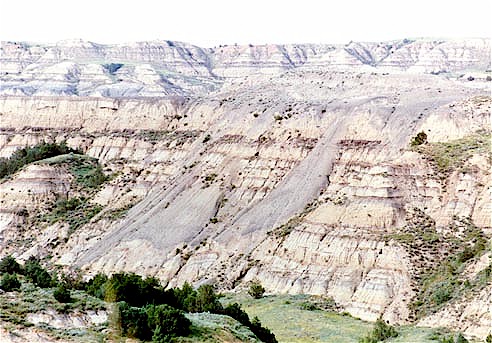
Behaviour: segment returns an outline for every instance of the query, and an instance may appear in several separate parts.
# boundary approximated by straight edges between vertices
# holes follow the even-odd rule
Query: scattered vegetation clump
[[[272,235],[277,238],[284,238],[288,236],[292,231],[293,229],[299,225],[302,221],[303,215],[293,216],[287,223],[281,225],[273,230],[268,232],[269,235]]]
[[[207,134],[204,138],[202,142],[203,143],[205,143],[211,140],[211,135],[209,134]]]
[[[302,223],[304,218],[310,213],[316,209],[319,205],[319,201],[314,201],[307,203],[302,212],[290,218],[288,222],[277,227],[267,233],[268,235],[272,235],[276,238],[284,239],[297,227]]]
[[[481,229],[477,228],[469,219],[462,219],[460,222],[463,231],[459,237],[442,237],[439,244],[442,246],[447,246],[448,255],[436,261],[432,267],[424,271],[418,278],[418,292],[410,306],[416,317],[419,318],[434,313],[443,307],[447,303],[455,299],[458,299],[468,292],[480,290],[492,280],[492,264],[482,270],[473,279],[469,280],[463,273],[470,260],[477,259],[487,250],[488,241]]]
[[[54,207],[49,214],[45,215],[43,219],[51,224],[55,223],[59,221],[63,221],[69,224],[69,228],[68,237],[79,228],[87,223],[103,209],[100,205],[89,203],[85,197],[73,197],[75,198],[64,199],[60,199],[55,203]]]
[[[104,183],[110,178],[103,173],[102,167],[98,164],[96,159],[95,164],[92,160],[92,163],[88,162],[74,166],[71,170],[76,177],[76,182],[83,187],[91,189],[97,188]]]
[[[39,259],[31,256],[24,265],[24,274],[27,278],[29,280],[38,287],[45,288],[54,286],[56,283],[55,281],[47,270],[41,266]]]
[[[259,281],[255,280],[256,281],[252,281],[249,287],[248,292],[249,295],[256,299],[258,299],[262,298],[265,292],[265,288],[263,287]]]
[[[410,144],[412,147],[419,146],[423,144],[427,143],[427,135],[425,132],[421,131],[412,139]]]
[[[0,273],[11,273],[9,274],[16,273],[20,273],[22,269],[19,263],[10,255],[7,256],[6,256],[1,260],[0,261]]]
[[[364,337],[359,339],[359,343],[374,343],[383,342],[389,338],[393,338],[398,336],[398,331],[394,327],[387,324],[382,318],[378,318],[371,332],[370,332]]]
[[[16,274],[4,273],[0,281],[0,289],[1,289],[8,292],[16,290],[20,290],[19,289],[21,285],[20,281],[18,279]]]
[[[70,153],[43,160],[42,162],[52,165],[54,164],[61,165],[67,165],[72,175],[74,175],[76,184],[86,190],[90,190],[95,189],[110,179],[103,171],[102,167],[99,163],[97,159],[84,155]]]
[[[64,283],[60,283],[53,293],[54,298],[58,301],[62,303],[68,303],[72,301],[70,289],[68,289],[66,284]]]
[[[204,181],[207,182],[213,182],[217,176],[217,174],[213,173],[211,174],[209,174],[205,176]]]
[[[175,337],[182,336],[186,336],[191,332],[190,329],[191,322],[184,316],[184,312],[165,304],[157,305],[150,304],[143,307],[130,307],[125,301],[118,304],[121,317],[121,322],[122,332],[124,336],[155,342],[169,342]]]
[[[309,301],[308,301],[301,303],[299,307],[301,308],[299,309],[310,311],[320,310],[320,308],[313,303]]]
[[[210,173],[212,174],[207,174],[209,175],[202,176],[202,183],[205,184],[201,187],[203,188],[206,188],[211,186],[212,182],[213,184],[217,178],[218,175],[215,173]]]
[[[415,145],[411,143],[412,149],[424,155],[431,163],[435,165],[438,171],[445,176],[457,169],[463,166],[466,161],[474,154],[486,154],[490,161],[492,156],[490,141],[491,137],[490,133],[479,131],[472,135],[460,139],[447,142],[429,143],[422,145]]]
[[[162,140],[167,137],[170,133],[169,131],[163,130],[165,131],[153,130],[141,130],[137,135],[137,137],[150,142],[154,143]]]
[[[31,147],[27,147],[16,150],[10,158],[0,158],[0,179],[10,175],[21,169],[24,166],[30,163],[44,159],[60,155],[71,153],[80,153],[80,151],[69,148],[66,144],[66,142],[56,143],[49,143],[43,142]]]
[[[458,333],[454,335],[440,335],[439,337],[435,337],[438,342],[439,343],[466,343],[470,342],[461,334],[463,333]]]
[[[125,217],[128,212],[135,204],[135,202],[130,202],[124,206],[116,209],[113,209],[104,213],[104,218],[108,218],[112,221]]]

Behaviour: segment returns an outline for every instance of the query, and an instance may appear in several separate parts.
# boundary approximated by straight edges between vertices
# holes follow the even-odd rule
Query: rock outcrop
[[[425,132],[429,143],[449,142],[474,136],[490,140],[490,84],[484,79],[468,80],[453,74],[472,67],[482,72],[490,68],[489,40],[454,41],[408,40],[388,43],[351,43],[345,46],[310,45],[288,46],[230,46],[205,49],[174,42],[139,43],[127,46],[106,46],[85,42],[62,43],[46,48],[4,42],[1,107],[0,156],[9,157],[15,149],[42,141],[64,141],[98,160],[113,178],[89,194],[89,202],[103,207],[100,213],[67,237],[63,223],[52,225],[31,220],[31,211],[39,207],[46,212],[63,193],[74,191],[70,174],[59,166],[40,163],[28,166],[1,183],[0,252],[26,258],[31,254],[52,255],[52,263],[79,267],[90,273],[126,270],[156,276],[172,287],[189,280],[197,284],[211,281],[226,289],[241,287],[256,278],[272,293],[306,293],[330,296],[351,315],[372,321],[381,315],[391,322],[404,323],[414,320],[408,306],[415,295],[418,272],[426,266],[420,260],[433,252],[412,250],[393,237],[412,227],[415,213],[430,219],[438,232],[451,233],[455,218],[468,218],[486,234],[491,235],[490,154],[480,149],[444,172],[430,157],[409,147],[417,132]],[[444,309],[421,323],[451,326],[460,320],[468,335],[484,336],[486,318],[477,305],[469,310],[482,319],[471,324],[463,317],[446,318]],[[40,233],[25,242],[25,229]],[[124,83],[127,78],[140,87],[138,91]],[[171,82],[158,68],[175,77]],[[476,304],[485,299],[480,292]],[[67,91],[68,84],[79,91]]]

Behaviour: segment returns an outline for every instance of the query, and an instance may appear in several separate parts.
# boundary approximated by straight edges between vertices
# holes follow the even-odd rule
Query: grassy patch
[[[69,170],[75,178],[76,184],[86,190],[96,189],[105,182],[109,180],[110,177],[104,174],[102,168],[97,159],[84,155],[76,154],[70,153],[39,161],[38,163],[42,163],[52,165],[59,164],[57,165],[63,164],[69,166]]]
[[[404,246],[408,253],[412,262],[413,289],[417,293],[409,306],[411,310],[410,319],[415,320],[438,311],[449,303],[462,297],[474,291],[478,291],[491,281],[490,267],[478,274],[473,280],[469,280],[463,275],[463,271],[470,262],[479,258],[486,251],[489,244],[486,237],[480,228],[476,227],[469,218],[455,218],[447,234],[437,232],[434,220],[418,208],[414,208],[407,216],[407,226],[394,233],[386,235],[385,239],[389,241],[393,240]]]
[[[488,249],[490,249],[490,244],[482,231],[478,228],[468,219],[461,219],[460,223],[463,228],[463,232],[458,237],[443,237],[444,244],[448,244],[449,254],[447,257],[440,260],[431,268],[421,274],[418,280],[417,295],[410,306],[417,318],[420,318],[436,312],[445,306],[448,302],[459,299],[473,291],[479,291],[492,281],[492,264],[476,275],[475,279],[469,280],[462,273],[470,261],[478,259]]]
[[[286,237],[298,226],[302,223],[303,218],[304,218],[319,206],[319,204],[316,200],[307,204],[301,213],[290,218],[288,222],[277,227],[267,233],[268,235],[272,235],[276,238],[284,239]]]
[[[358,338],[369,331],[373,325],[360,320],[330,312],[314,309],[305,309],[306,303],[314,304],[315,302],[313,297],[305,295],[289,295],[267,296],[260,299],[254,299],[246,295],[241,294],[237,295],[228,295],[224,298],[223,302],[231,302],[236,301],[241,304],[250,317],[257,316],[276,336],[279,342],[357,342]]]
[[[150,142],[154,142],[154,143],[162,140],[166,138],[171,134],[170,131],[164,130],[141,130],[137,135],[137,137],[146,141]]]
[[[463,167],[464,163],[474,154],[486,154],[491,161],[491,143],[490,145],[491,134],[484,132],[477,132],[477,133],[464,137],[464,138],[447,142],[430,143],[412,146],[411,149],[424,155],[431,163],[435,165],[437,169],[441,174],[446,175],[459,168]]]
[[[132,206],[131,204],[128,205],[121,208],[111,210],[104,213],[104,218],[106,218],[112,221],[120,219],[124,217]]]
[[[239,302],[250,317],[257,316],[276,336],[279,342],[306,342],[358,342],[360,338],[368,334],[372,329],[374,324],[334,312],[311,308],[313,304],[319,308],[323,298],[306,295],[283,295],[267,296],[260,299],[255,299],[245,294],[228,294],[222,299],[222,303]],[[398,336],[384,342],[413,342],[428,343],[437,342],[431,338],[435,333],[435,329],[410,326],[397,326]],[[304,309],[306,304],[310,304],[308,309]]]
[[[112,221],[114,221],[122,218],[125,217],[129,210],[138,203],[139,200],[137,196],[132,196],[132,198],[124,205],[118,208],[115,208],[108,210],[105,211],[100,218],[101,219],[108,219]]]
[[[235,320],[227,316],[217,314],[205,313],[189,313],[185,316],[192,322],[192,333],[187,337],[179,337],[175,338],[175,342],[215,342],[260,342],[250,330]]]
[[[42,217],[42,221],[46,221],[50,224],[53,224],[59,221],[65,222],[69,224],[69,230],[68,234],[69,236],[79,228],[87,223],[102,210],[102,206],[89,203],[85,197],[76,198],[76,196],[75,198],[63,199],[58,200],[49,214]]]

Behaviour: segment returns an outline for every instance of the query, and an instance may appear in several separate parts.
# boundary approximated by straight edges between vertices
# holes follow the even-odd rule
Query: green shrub
[[[174,308],[166,304],[160,305],[147,305],[144,307],[132,307],[123,301],[119,303],[122,332],[124,336],[146,340],[151,340],[154,342],[169,342],[175,337],[188,335],[190,331],[191,322],[185,317],[183,311]]]
[[[436,305],[440,305],[448,301],[452,298],[453,289],[453,285],[452,280],[447,280],[445,281],[440,283],[434,286],[435,288],[431,297],[433,301]]]
[[[5,257],[0,261],[0,273],[11,273],[9,274],[16,273],[20,273],[21,271],[21,267],[14,258],[10,255],[9,255]]]
[[[275,335],[267,328],[262,326],[260,321],[257,316],[252,319],[250,328],[255,335],[263,342],[268,343],[277,343],[277,341]]]
[[[304,310],[313,311],[321,309],[316,305],[308,301],[301,303],[299,306],[300,309]]]
[[[220,313],[223,308],[219,301],[219,297],[215,291],[214,287],[211,285],[203,285],[198,288],[197,292],[196,303],[196,309],[195,307],[196,312],[203,312]]]
[[[112,302],[119,302],[118,307],[120,311],[122,331],[125,336],[148,340],[153,340],[157,342],[168,342],[173,337],[189,333],[189,321],[184,317],[183,312],[208,312],[228,315],[237,320],[242,324],[250,328],[253,333],[264,342],[277,343],[275,337],[267,328],[263,327],[258,319],[251,321],[248,316],[237,303],[231,304],[224,308],[219,301],[219,296],[212,285],[202,285],[196,290],[186,281],[181,288],[164,289],[155,278],[143,278],[135,274],[117,273],[108,278],[102,274],[97,275],[85,284],[85,288],[88,293]]]
[[[210,134],[207,134],[204,138],[202,142],[203,143],[205,143],[211,140],[211,138]]]
[[[152,304],[173,303],[172,291],[164,291],[157,279],[151,277],[144,279],[140,276],[133,273],[117,273],[110,276],[112,277],[105,282],[104,291],[105,300],[113,302],[119,302],[123,301],[132,306],[141,307],[147,304]]]
[[[277,343],[275,335],[268,329],[262,326],[260,320],[255,316],[251,322],[248,315],[241,307],[238,303],[228,304],[223,310],[222,313],[231,317],[236,320],[243,325],[249,327],[254,334],[263,342],[270,343]]]
[[[144,340],[150,340],[152,336],[152,332],[148,324],[148,319],[147,314],[144,308],[136,307],[132,307],[124,302],[119,302],[118,307],[120,312],[120,316],[122,333],[124,336],[132,338],[138,338]]]
[[[258,299],[262,298],[265,292],[265,290],[264,288],[259,281],[253,281],[250,285],[249,289],[248,290],[248,294],[253,297],[253,298]]]
[[[70,290],[69,290],[65,284],[66,283],[60,283],[53,293],[54,298],[59,302],[64,303],[68,303],[72,301],[71,294]]]
[[[52,287],[55,283],[52,278],[50,274],[41,266],[38,259],[32,256],[25,262],[24,268],[24,275],[36,285],[42,288]]]
[[[229,304],[224,308],[223,313],[224,314],[229,316],[236,320],[242,324],[249,327],[251,324],[249,317],[247,314],[241,307],[238,303],[231,303],[233,304]]]
[[[410,144],[412,145],[410,146],[418,146],[427,143],[427,134],[426,136],[425,132],[419,132],[412,140]]]
[[[185,282],[181,288],[173,288],[173,294],[175,301],[175,307],[183,310],[188,312],[193,311],[194,305],[195,307],[197,293],[189,283]]]
[[[485,342],[488,343],[492,343],[492,334],[489,333],[486,338]]]
[[[108,277],[105,274],[99,273],[98,274],[85,283],[84,288],[85,290],[88,294],[101,299],[105,299],[105,292],[106,282],[108,281]]]
[[[469,341],[460,333],[459,332],[455,339],[455,342],[458,343],[468,343]]]
[[[82,164],[84,165],[79,165],[72,168],[72,172],[75,174],[77,183],[87,188],[93,189],[98,187],[107,181],[110,178],[106,175],[104,173],[101,166],[97,162]]]
[[[169,342],[171,338],[178,336],[185,336],[189,334],[191,323],[184,315],[183,311],[174,308],[168,305],[165,304],[161,305],[149,305],[145,308],[147,315],[149,328],[153,331],[152,341],[157,342]]]
[[[398,333],[394,327],[387,324],[381,317],[377,319],[371,332],[370,332],[363,338],[359,339],[359,343],[375,343],[379,342],[384,341],[389,338],[396,337],[398,336]]]
[[[102,210],[102,206],[89,203],[85,197],[75,198],[63,199],[59,199],[56,203],[50,214],[47,215],[43,218],[52,224],[59,221],[63,221],[69,224],[69,229],[68,234],[69,236],[79,228],[87,223]]]
[[[19,289],[21,285],[20,281],[18,279],[16,274],[13,274],[5,273],[0,281],[0,288],[5,291],[8,292],[16,290],[20,290]]]
[[[469,341],[460,333],[459,333],[455,335],[445,336],[439,337],[438,342],[441,343],[468,343]]]

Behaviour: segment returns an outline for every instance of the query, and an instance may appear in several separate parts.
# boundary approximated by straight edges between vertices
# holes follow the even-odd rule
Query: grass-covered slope
[[[344,314],[318,309],[321,300],[316,297],[305,295],[283,295],[267,296],[256,300],[245,294],[227,294],[223,302],[238,301],[250,316],[257,316],[275,335],[279,342],[299,343],[330,342],[342,343],[357,342],[369,334],[374,327],[373,323],[363,321]],[[390,343],[436,343],[452,334],[448,330],[409,326],[395,326],[398,336],[383,341]]]

